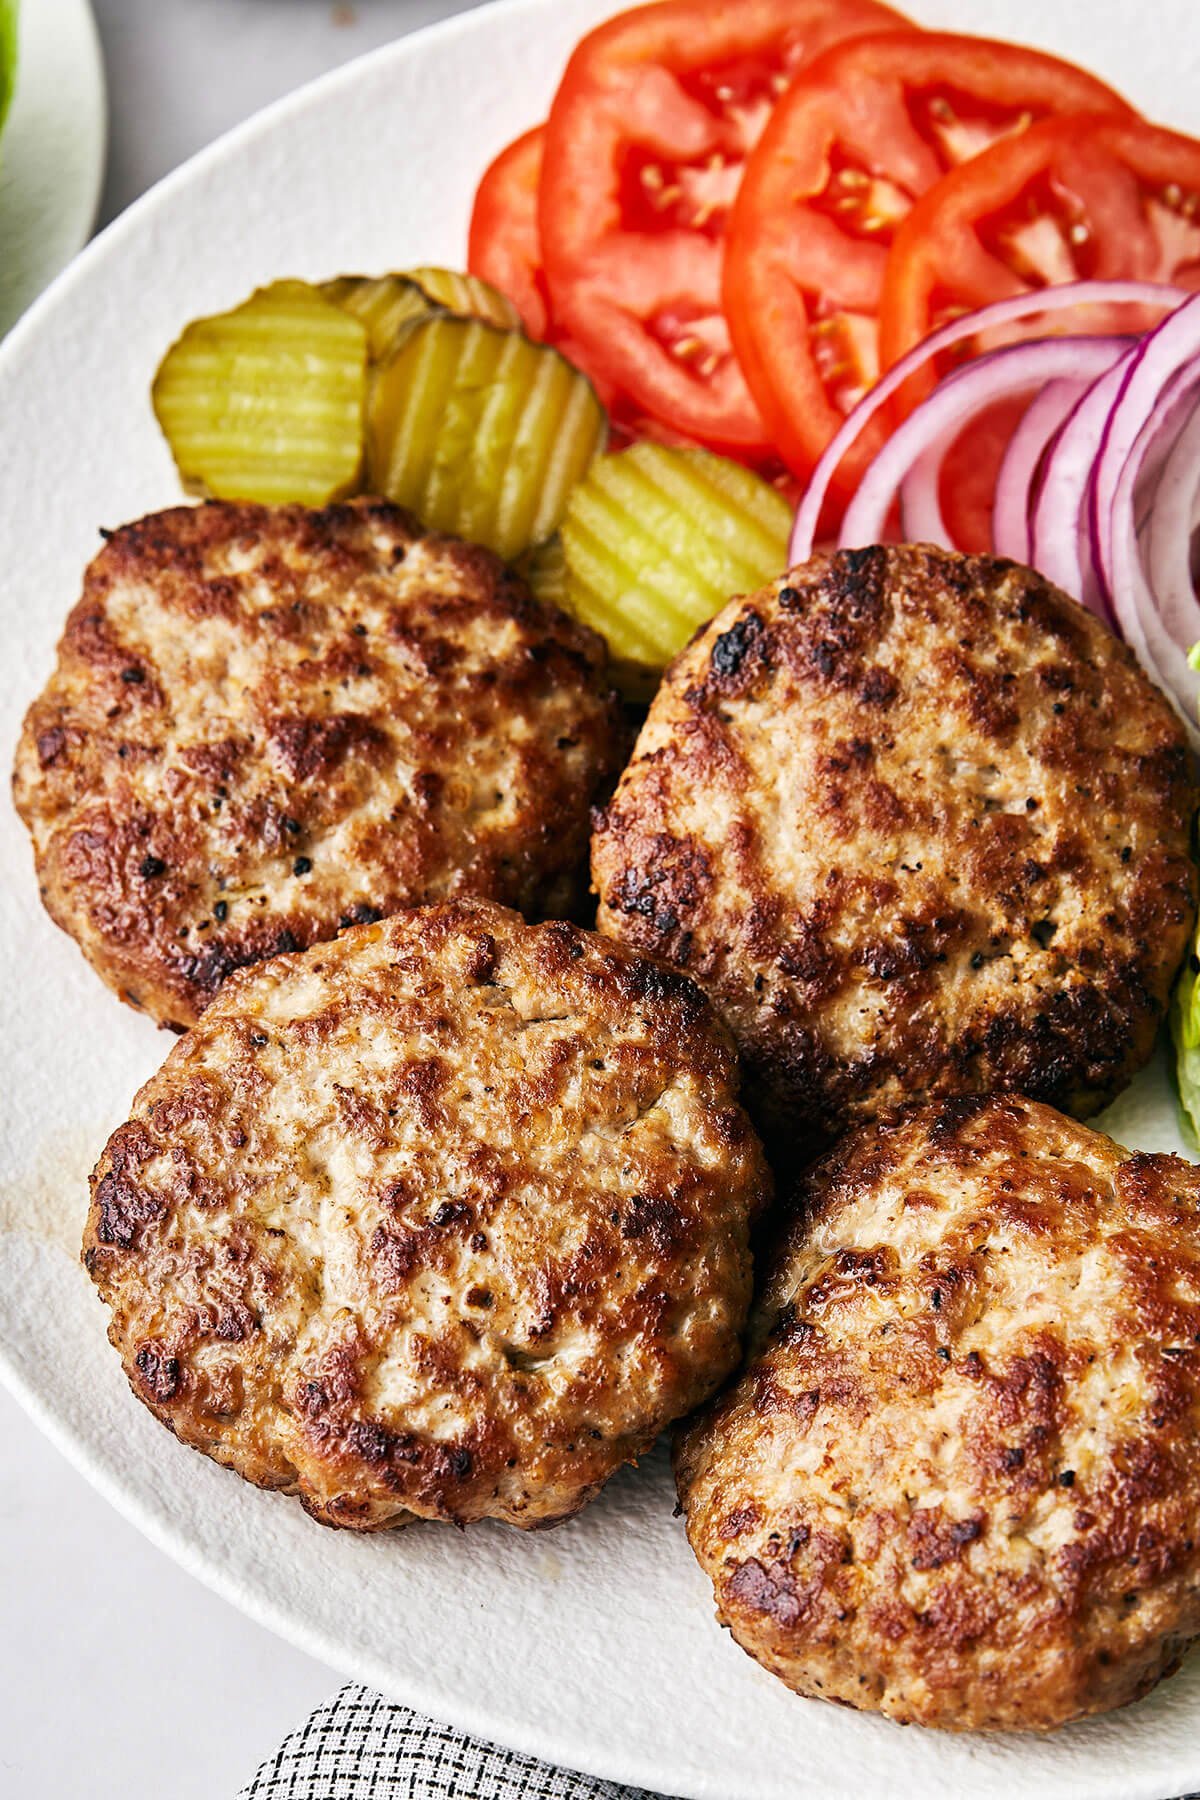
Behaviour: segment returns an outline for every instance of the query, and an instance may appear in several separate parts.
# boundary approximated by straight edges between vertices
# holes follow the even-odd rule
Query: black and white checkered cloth
[[[388,1701],[363,1686],[347,1685],[284,1741],[236,1800],[667,1800],[660,1796],[550,1766],[537,1760],[467,1736]],[[1179,1800],[1200,1800],[1195,1792]]]
[[[464,1735],[392,1703],[363,1687],[348,1685],[315,1712],[301,1728],[287,1737],[239,1796],[237,1800],[661,1800],[658,1796],[560,1769]]]

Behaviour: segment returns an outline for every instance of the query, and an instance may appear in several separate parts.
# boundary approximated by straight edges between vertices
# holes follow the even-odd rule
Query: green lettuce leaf
[[[1176,1070],[1180,1101],[1194,1131],[1200,1136],[1200,958],[1197,954],[1199,944],[1193,944],[1176,985],[1171,1008],[1171,1028],[1176,1054]]]

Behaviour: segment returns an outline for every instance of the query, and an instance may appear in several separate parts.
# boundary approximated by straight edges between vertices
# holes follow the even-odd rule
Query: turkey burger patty
[[[587,843],[589,807],[606,793],[620,765],[622,733],[600,638],[532,598],[491,554],[451,539],[423,535],[408,514],[378,500],[312,509],[219,503],[174,508],[117,530],[87,570],[82,597],[69,618],[53,676],[26,719],[14,773],[16,805],[32,834],[43,902],[112,988],[164,1024],[191,1025],[233,968],[334,936],[340,927],[460,893],[491,897],[538,915],[570,911]]]
[[[1029,570],[1001,561],[906,545],[818,556],[762,593],[730,602],[668,669],[628,768],[593,837],[600,930],[672,960],[708,989],[733,1027],[747,1064],[746,1099],[782,1150],[807,1152],[879,1110],[925,1094],[1010,1088],[1084,1116],[1111,1099],[1147,1057],[1191,928],[1195,879],[1188,848],[1194,799],[1183,727],[1127,651],[1094,617]]]
[[[804,1179],[756,1309],[749,1364],[735,1386],[681,1435],[676,1471],[691,1544],[714,1585],[719,1613],[743,1648],[798,1692],[881,1712],[898,1721],[961,1729],[1045,1729],[1137,1699],[1175,1669],[1200,1627],[1200,1169],[1172,1156],[1131,1153],[1049,1108],[1012,1096],[931,1101],[851,1134]]]
[[[114,1133],[94,1173],[84,1261],[112,1312],[110,1332],[135,1393],[181,1438],[258,1484],[295,1493],[321,1522],[369,1530],[419,1516],[465,1522],[490,1517],[529,1527],[567,1517],[671,1422],[704,1400],[735,1366],[751,1289],[750,1224],[767,1199],[770,1181],[757,1140],[737,1102],[736,1056],[726,1030],[699,989],[684,977],[563,921],[533,926],[492,903],[462,901],[409,912],[236,974],[137,1097],[131,1119]]]

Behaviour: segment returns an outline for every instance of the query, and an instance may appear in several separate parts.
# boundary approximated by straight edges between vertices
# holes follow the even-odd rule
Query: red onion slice
[[[1134,448],[1125,453],[1125,460],[1117,467],[1118,452],[1112,432],[1106,427],[1089,492],[1086,524],[1093,542],[1095,566],[1107,590],[1111,591],[1113,504],[1107,498],[1102,508],[1096,487],[1107,447],[1113,455],[1105,483],[1106,494],[1115,491],[1114,470],[1118,481],[1130,456],[1137,456],[1137,480],[1133,503],[1139,529],[1152,507],[1153,488],[1191,409],[1193,391],[1200,380],[1200,356],[1169,372],[1156,395],[1141,394],[1140,402],[1144,407],[1149,399],[1149,413],[1143,413],[1141,430],[1135,435]],[[1152,423],[1153,429],[1147,432],[1146,424]]]
[[[1053,381],[1033,400],[1010,440],[998,476],[993,501],[992,535],[995,553],[1025,563],[1030,558],[1029,519],[1042,457],[1087,389],[1088,383],[1066,377]]]
[[[1111,568],[1113,601],[1122,634],[1151,678],[1163,689],[1182,719],[1194,750],[1200,751],[1200,727],[1197,723],[1197,703],[1200,698],[1200,673],[1191,668],[1186,648],[1170,635],[1159,616],[1156,595],[1148,579],[1135,527],[1135,499],[1139,469],[1162,421],[1152,417],[1128,453],[1112,499],[1111,514]]]
[[[996,400],[1035,390],[1052,379],[1072,376],[1079,365],[1082,347],[1091,341],[1065,336],[1027,340],[990,352],[953,374],[895,430],[868,468],[843,519],[838,541],[843,548],[864,546],[879,541],[898,490],[912,465],[931,447],[959,435],[969,420]],[[953,547],[944,535],[939,541]]]
[[[919,457],[901,484],[899,492],[902,530],[906,541],[951,545],[952,540],[941,510],[939,489],[942,467],[946,456],[962,434],[958,425],[944,434]]]
[[[812,553],[817,527],[833,478],[847,450],[867,424],[913,374],[946,349],[983,331],[1041,313],[1075,306],[1130,303],[1175,306],[1190,296],[1185,291],[1164,284],[1136,281],[1087,281],[1039,290],[1002,300],[939,328],[892,367],[850,413],[819,460],[797,512],[789,552],[792,563],[804,562]]]
[[[1187,412],[1180,429],[1175,419],[1159,429],[1158,438],[1168,437],[1169,449],[1160,469],[1150,474],[1153,485],[1144,532],[1139,538],[1144,570],[1163,629],[1172,642],[1185,652],[1200,639],[1200,601],[1196,594],[1192,571],[1191,542],[1200,490],[1200,409],[1196,405],[1196,388],[1186,395]],[[1134,476],[1140,486],[1147,478],[1145,464]],[[1196,370],[1196,383],[1200,388],[1200,369]]]
[[[1107,521],[1111,520],[1117,487],[1128,459],[1150,415],[1169,383],[1178,378],[1190,363],[1200,357],[1200,295],[1192,294],[1162,323],[1142,339],[1129,368],[1128,377],[1108,418],[1097,456],[1092,452],[1095,466],[1091,492],[1092,522],[1104,565]]]
[[[993,546],[995,553],[1025,563],[1031,560],[1030,520],[1035,501],[1035,485],[1043,456],[1090,386],[1128,352],[1135,339],[1101,337],[1080,341],[1079,371],[1050,383],[1030,405],[1011,439],[998,475],[993,504]]]
[[[1101,617],[1109,617],[1105,585],[1098,578],[1088,532],[1088,499],[1097,449],[1128,372],[1128,362],[1141,346],[1136,346],[1089,387],[1062,428],[1045,465],[1041,484],[1029,521],[1029,562],[1063,591],[1081,600]]]

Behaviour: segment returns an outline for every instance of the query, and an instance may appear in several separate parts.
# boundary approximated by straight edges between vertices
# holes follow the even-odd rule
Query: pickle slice
[[[505,294],[481,277],[438,267],[424,266],[408,272],[410,278],[432,303],[460,317],[474,318],[507,329],[519,329],[521,325],[520,315],[514,304]]]
[[[427,528],[458,535],[487,546],[509,561],[554,534],[572,491],[604,444],[606,416],[588,380],[553,349],[483,322],[439,315],[411,327],[390,359],[372,375],[367,401],[367,479],[372,490],[410,508]]]
[[[378,277],[344,276],[324,282],[320,289],[322,296],[358,319],[367,331],[369,354],[373,361],[380,360],[390,352],[408,325],[430,316],[438,308],[409,275],[386,274]]]
[[[565,554],[560,536],[556,535],[518,560],[516,568],[534,595],[542,604],[567,610],[566,592],[567,574]]]
[[[410,271],[377,276],[343,276],[323,283],[320,291],[327,299],[358,317],[367,328],[371,360],[382,361],[396,348],[405,330],[413,323],[444,311],[466,318],[477,318],[504,328],[519,328],[521,318],[511,300],[480,278],[437,267],[423,267]]]
[[[580,616],[569,595],[569,577],[565,552],[560,535],[556,535],[522,559],[515,565],[535,597],[543,604]],[[641,705],[648,702],[659,684],[661,669],[610,653],[609,677],[625,699]]]
[[[706,451],[676,448],[645,441],[597,459],[571,495],[560,533],[567,571],[563,607],[604,635],[617,662],[660,670],[732,595],[755,589],[785,568],[792,511],[784,497],[751,470]]]
[[[193,321],[164,356],[151,390],[155,412],[186,487],[220,498],[322,505],[355,489],[362,463],[367,346],[366,327],[303,282],[284,280],[259,290],[233,311]]]

